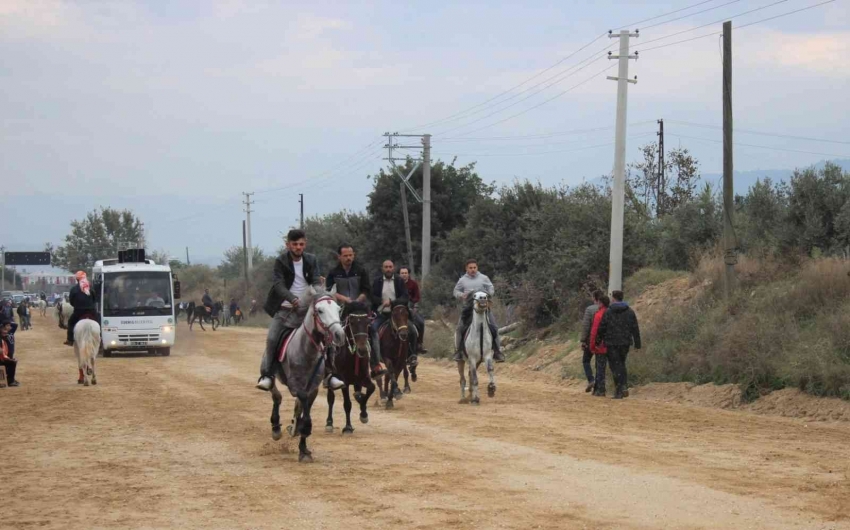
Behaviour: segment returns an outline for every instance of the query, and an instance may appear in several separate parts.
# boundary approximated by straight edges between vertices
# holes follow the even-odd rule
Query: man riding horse
[[[277,356],[285,336],[290,332],[298,328],[302,323],[309,307],[299,302],[310,287],[321,289],[321,280],[315,256],[304,252],[307,243],[306,234],[302,230],[294,229],[287,234],[286,251],[276,259],[273,274],[273,283],[263,309],[273,318],[268,331],[266,346],[260,369],[260,376],[256,388],[267,391],[272,388],[276,371]],[[331,376],[327,384],[335,390],[344,386],[343,382]]]
[[[202,298],[202,304],[206,309],[206,315],[209,316],[212,314],[214,303],[209,293],[209,289],[205,287],[204,294]]]
[[[95,305],[97,294],[96,290],[92,290],[90,284],[84,271],[79,271],[74,275],[78,283],[70,289],[69,302],[74,309],[67,323],[67,333],[65,345],[74,346],[74,328],[81,318],[87,316],[91,319],[96,321],[100,326],[100,318]]]
[[[401,303],[405,305],[409,304],[409,297],[405,281],[399,276],[395,274],[395,268],[392,261],[387,260],[382,263],[382,276],[374,281],[372,288],[372,294],[373,310],[377,315],[371,326],[373,350],[377,350],[377,357],[381,357],[379,336],[378,332],[380,328],[391,316],[393,307]],[[415,345],[417,344],[417,331],[415,325],[410,331],[412,336],[408,342],[409,349],[408,364],[415,365],[417,361]]]
[[[478,271],[477,259],[469,259],[466,263],[466,274],[458,280],[453,293],[455,298],[462,301],[463,307],[456,331],[456,352],[453,360],[459,362],[464,360],[464,337],[471,323],[474,302],[472,294],[479,291],[483,291],[491,297],[496,293],[490,278]],[[492,311],[488,311],[488,323],[493,339],[494,360],[498,363],[505,362],[505,357],[501,350],[497,324],[493,315]]]
[[[405,266],[399,267],[399,275],[405,282],[408,292],[410,313],[418,334],[418,340],[416,346],[416,354],[426,354],[427,351],[424,346],[425,319],[418,309],[419,304],[421,300],[421,293],[419,285],[410,275],[410,269]]]
[[[343,308],[341,319],[345,320],[350,312],[350,305],[356,302],[367,304],[371,297],[371,287],[368,273],[360,264],[355,261],[355,250],[350,244],[344,243],[338,247],[338,256],[339,264],[329,272],[324,285],[329,292],[336,287],[335,299]],[[372,348],[370,359],[371,374],[373,378],[386,373],[386,369],[381,359],[379,349]]]

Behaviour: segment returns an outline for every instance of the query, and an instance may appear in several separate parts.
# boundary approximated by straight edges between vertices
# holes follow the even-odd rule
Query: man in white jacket
[[[476,259],[469,259],[466,263],[466,274],[459,279],[453,291],[454,297],[462,302],[463,306],[456,333],[456,351],[454,361],[462,361],[464,357],[463,347],[464,336],[471,322],[473,306],[471,294],[482,291],[493,297],[495,293],[494,286],[488,277],[478,271],[478,265]],[[489,327],[494,339],[494,360],[498,363],[505,362],[505,357],[501,351],[497,325],[491,310],[488,314]]]

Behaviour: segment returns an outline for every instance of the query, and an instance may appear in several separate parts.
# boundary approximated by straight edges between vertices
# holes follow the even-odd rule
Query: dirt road
[[[802,421],[631,399],[617,402],[534,380],[535,374],[502,367],[496,399],[483,398],[482,406],[459,405],[456,370],[446,363],[423,362],[415,389],[390,412],[373,405],[369,425],[356,423],[353,437],[341,437],[341,400],[337,401],[337,431],[324,433],[325,403],[321,398],[315,412],[316,428],[310,442],[316,462],[299,465],[294,442],[270,440],[270,398],[253,387],[265,331],[245,328],[191,333],[183,324],[171,357],[99,358],[99,386],[77,386],[75,360],[52,319],[34,317],[34,330],[18,334],[19,388],[0,389],[0,429],[4,455],[0,528],[505,528],[850,528],[850,426],[843,423],[806,424]]]

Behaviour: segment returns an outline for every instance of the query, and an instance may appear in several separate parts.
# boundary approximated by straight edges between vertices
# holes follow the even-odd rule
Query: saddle
[[[278,342],[278,346],[276,350],[278,353],[277,357],[279,362],[283,362],[285,355],[286,350],[291,339],[294,334],[295,329],[287,329],[281,336]]]
[[[93,320],[97,321],[97,317],[95,312],[93,311],[87,311],[83,313],[82,313],[79,319],[79,321],[86,320]]]

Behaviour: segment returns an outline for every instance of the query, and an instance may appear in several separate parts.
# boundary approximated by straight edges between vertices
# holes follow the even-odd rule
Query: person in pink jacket
[[[606,396],[606,382],[607,348],[605,343],[601,341],[597,344],[597,337],[600,323],[610,304],[610,298],[606,295],[602,295],[599,299],[599,308],[593,317],[590,335],[590,350],[594,355],[596,362],[596,367],[595,382],[593,392],[593,396],[602,397]]]

